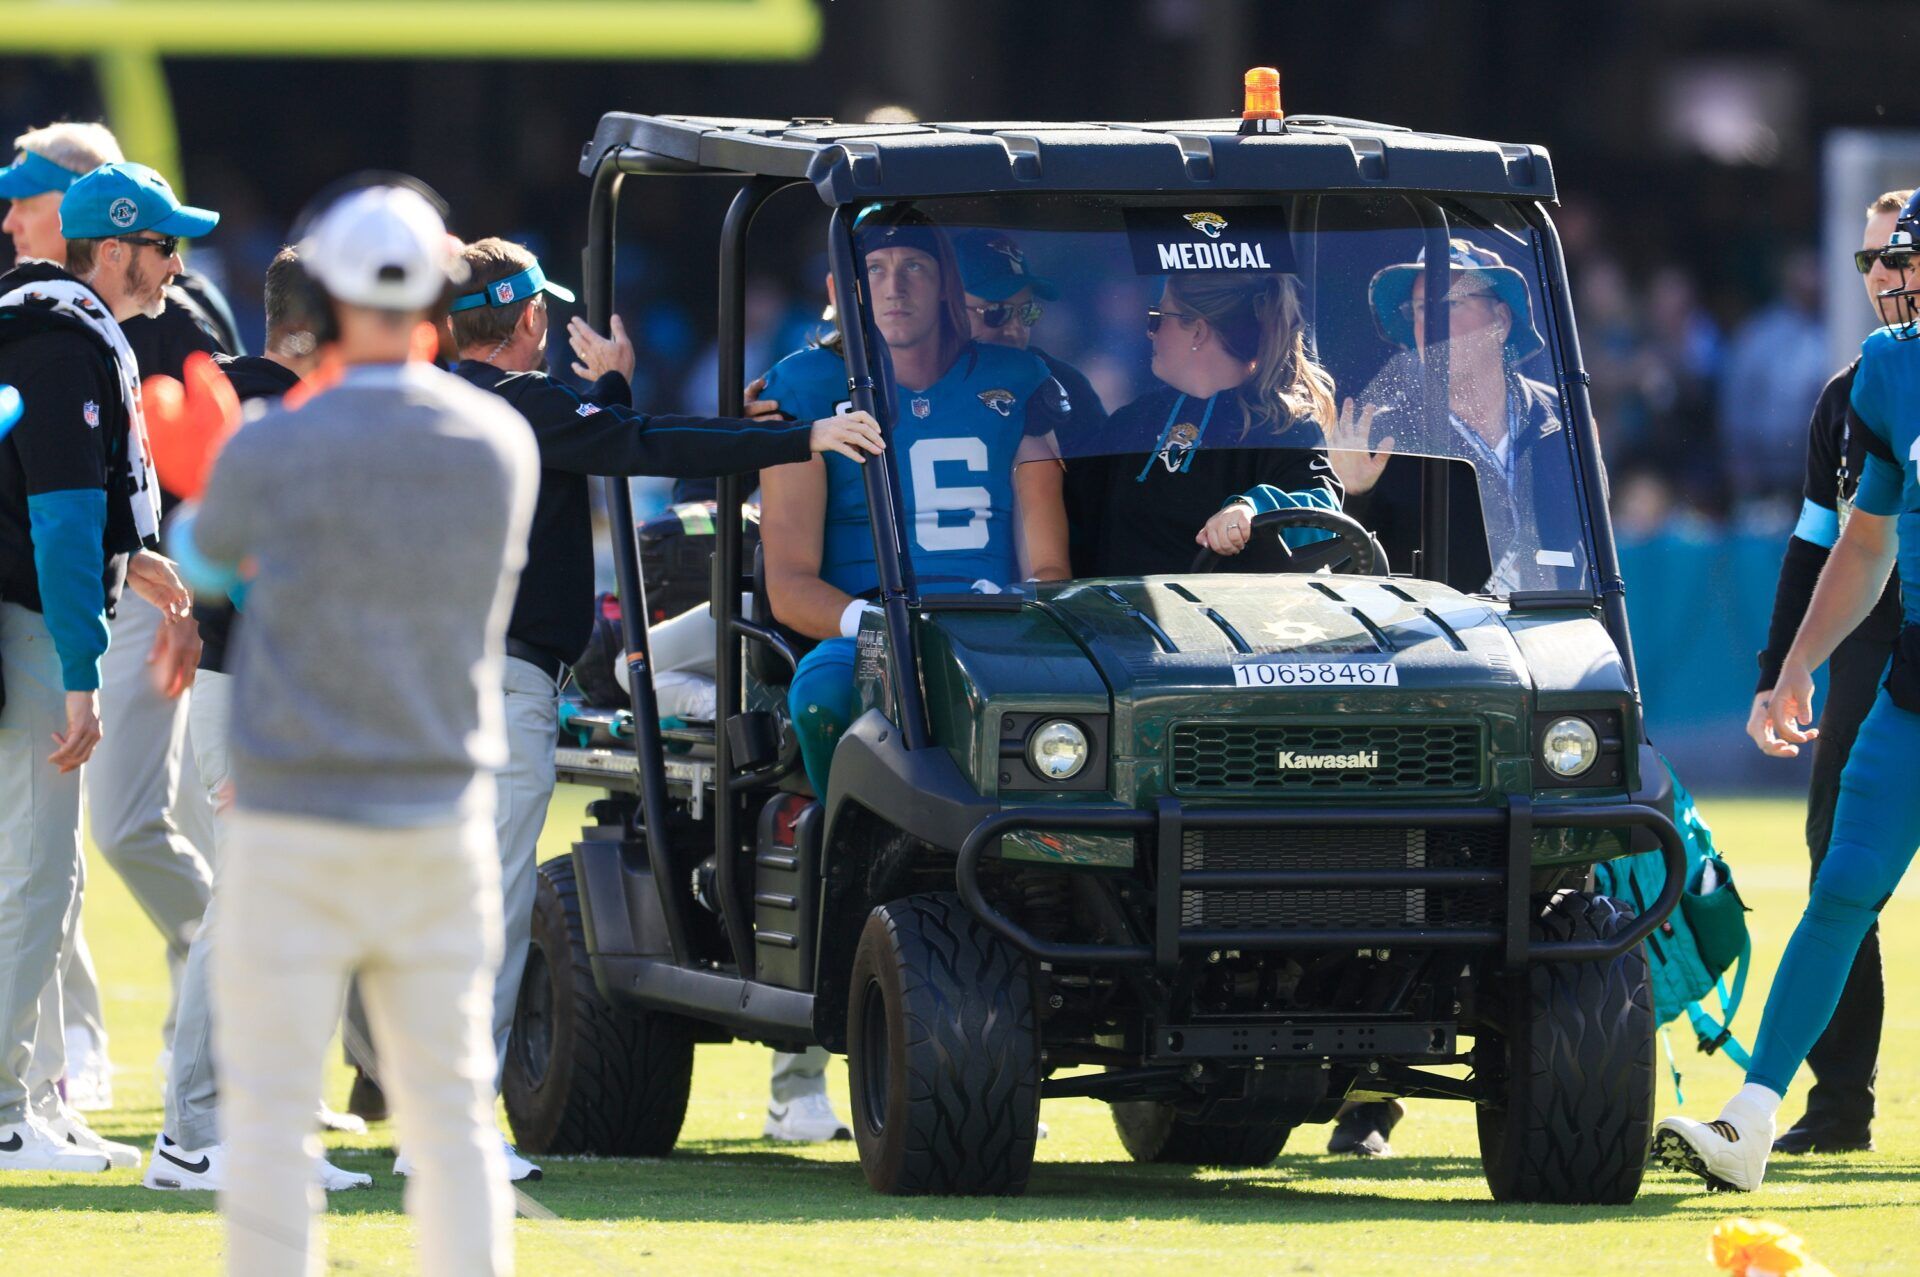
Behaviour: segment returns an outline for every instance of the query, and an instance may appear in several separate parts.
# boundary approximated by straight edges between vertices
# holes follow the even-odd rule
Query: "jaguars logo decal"
[[[1014,395],[1004,388],[993,388],[979,393],[978,397],[985,406],[1003,417],[1009,417],[1015,401]]]
[[[1228,226],[1227,221],[1219,214],[1212,212],[1185,213],[1184,218],[1192,228],[1204,234],[1210,239],[1217,239]]]
[[[1167,436],[1166,441],[1158,453],[1158,458],[1169,473],[1178,473],[1193,451],[1199,437],[1197,428],[1192,422],[1181,422],[1172,427]]]

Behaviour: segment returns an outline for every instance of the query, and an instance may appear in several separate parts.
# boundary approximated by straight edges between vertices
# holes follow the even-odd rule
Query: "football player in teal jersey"
[[[875,206],[856,221],[855,236],[873,319],[891,366],[896,415],[891,434],[914,579],[927,592],[996,591],[1022,579],[1064,579],[1068,574],[1067,531],[1055,429],[1067,421],[1071,404],[1043,361],[1022,350],[971,342],[955,256],[944,232],[911,206]],[[762,527],[768,598],[778,621],[819,644],[802,659],[790,692],[790,705],[809,780],[824,797],[832,750],[854,715],[854,638],[879,582],[860,462],[834,457],[770,468],[762,473]],[[762,397],[777,402],[783,415],[805,417],[818,403],[830,407],[846,399],[846,368],[838,351],[814,346],[785,358],[767,375]]]
[[[1864,342],[1850,397],[1851,408],[1867,432],[1867,460],[1855,497],[1768,702],[1767,735],[1790,753],[1815,736],[1812,673],[1865,618],[1880,595],[1898,554],[1904,621],[1882,689],[1859,731],[1845,767],[1829,847],[1771,988],[1745,1084],[1712,1124],[1674,1116],[1660,1121],[1654,1155],[1670,1167],[1699,1175],[1712,1186],[1751,1191],[1761,1185],[1774,1137],[1775,1115],[1789,1084],[1834,1011],[1857,950],[1920,847],[1920,788],[1911,783],[1920,755],[1920,485],[1914,465],[1920,458],[1920,286],[1909,266],[1899,287],[1879,294],[1886,325]],[[1908,200],[1888,248],[1913,247],[1920,232],[1920,195]]]

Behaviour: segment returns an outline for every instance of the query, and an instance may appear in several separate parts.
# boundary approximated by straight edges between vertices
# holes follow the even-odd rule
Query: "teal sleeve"
[[[1901,469],[1881,457],[1870,452],[1866,456],[1862,474],[1854,498],[1855,508],[1870,515],[1889,517],[1901,513],[1901,500],[1904,487],[1904,475]]]
[[[222,562],[203,553],[194,540],[199,511],[190,503],[179,510],[170,523],[167,541],[167,548],[185,582],[198,595],[232,597],[242,586],[236,565]]]
[[[1256,514],[1291,508],[1339,509],[1339,503],[1334,493],[1325,486],[1296,491],[1287,491],[1268,484],[1260,484],[1224,504],[1228,505],[1244,500]],[[1289,547],[1297,549],[1332,539],[1336,534],[1321,529],[1306,528],[1288,528],[1281,531],[1282,538]]]
[[[100,664],[109,642],[106,608],[104,539],[108,499],[104,489],[68,489],[30,495],[27,500],[35,571],[37,575],[43,615],[61,664],[65,690],[76,692],[99,690]]]

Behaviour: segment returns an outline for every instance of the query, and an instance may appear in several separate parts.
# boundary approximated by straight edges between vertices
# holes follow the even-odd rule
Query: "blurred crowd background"
[[[1874,322],[1851,264],[1866,196],[1920,179],[1920,10],[1909,0],[1621,0],[1578,6],[1523,0],[1355,0],[1334,6],[1215,0],[818,0],[818,45],[797,60],[735,61],[723,47],[684,61],[167,57],[164,66],[179,130],[179,174],[191,199],[224,215],[190,263],[223,284],[251,341],[260,333],[259,281],[296,211],[324,183],[356,168],[393,167],[421,175],[450,199],[458,233],[507,235],[532,245],[555,277],[577,283],[588,192],[576,161],[601,112],[622,110],[733,116],[988,120],[1177,119],[1236,114],[1245,67],[1278,64],[1288,112],[1352,116],[1433,131],[1547,145],[1554,159],[1575,307],[1609,469],[1650,718],[1668,750],[1708,783],[1793,784],[1787,770],[1762,766],[1740,733],[1781,549],[1799,507],[1806,423],[1818,391]],[[641,352],[638,399],[659,410],[710,408],[714,400],[712,244],[727,192],[696,180],[629,185],[617,301]],[[12,55],[0,26],[0,130],[107,114],[95,59]],[[750,288],[749,366],[765,366],[818,328],[823,259],[795,251],[771,255]],[[792,202],[773,224],[808,236],[819,206]],[[379,3],[341,0],[341,22],[378,21]],[[462,22],[462,5],[443,0],[449,25]]]

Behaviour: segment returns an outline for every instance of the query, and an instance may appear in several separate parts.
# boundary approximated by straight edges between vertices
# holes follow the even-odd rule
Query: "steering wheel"
[[[1250,534],[1264,528],[1310,527],[1332,532],[1337,539],[1297,549],[1287,547],[1282,537],[1280,547],[1287,560],[1283,572],[1312,573],[1324,568],[1347,571],[1357,575],[1386,575],[1390,570],[1384,550],[1362,524],[1343,512],[1319,507],[1304,506],[1284,508],[1253,514]],[[1224,560],[1209,549],[1201,548],[1188,571],[1198,573],[1217,571]]]

